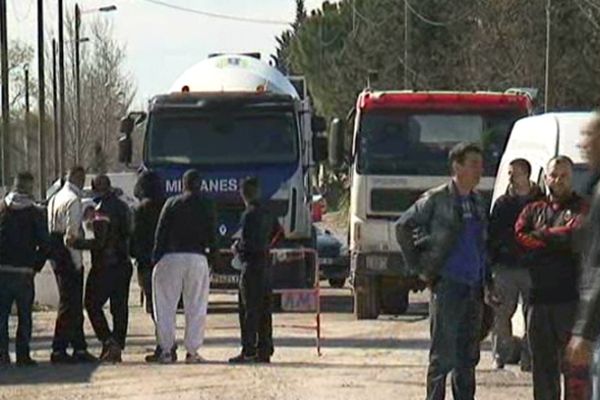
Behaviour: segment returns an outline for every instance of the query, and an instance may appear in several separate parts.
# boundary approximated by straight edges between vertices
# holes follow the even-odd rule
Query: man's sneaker
[[[74,357],[73,357],[65,352],[67,351],[53,351],[50,357],[50,362],[53,364],[73,364],[75,361]]]
[[[239,355],[229,359],[229,363],[236,364],[245,364],[256,363],[257,361],[257,356],[255,355],[251,355],[249,356],[242,353]]]
[[[0,355],[0,367],[4,366],[8,366],[12,363],[11,362],[10,356],[8,352],[1,352]]]
[[[74,351],[72,358],[73,358],[75,363],[94,363],[98,362],[98,359],[86,350],[76,350],[78,351]]]
[[[259,363],[270,363],[271,357],[267,355],[260,355],[260,353],[257,357],[256,362]]]
[[[185,363],[188,364],[197,364],[204,363],[207,361],[204,358],[196,353],[193,354],[187,353],[185,359]]]
[[[173,358],[171,353],[170,352],[168,353],[161,353],[161,354],[158,359],[158,363],[163,364],[172,364],[176,362]]]
[[[532,370],[532,368],[531,361],[520,360],[520,370],[523,372],[531,372]]]
[[[111,338],[104,345],[105,349],[100,359],[101,362],[112,363],[118,363],[122,362],[122,351],[120,346],[115,340]]]
[[[155,349],[154,353],[150,354],[145,357],[145,361],[149,363],[155,363],[159,362],[160,357],[162,353],[162,349],[158,345]],[[177,345],[174,345],[171,350],[171,357],[175,363],[178,359],[177,352]]]
[[[494,368],[498,370],[500,370],[504,369],[505,365],[504,361],[500,358],[499,359],[498,357],[494,359]]]
[[[37,361],[34,360],[28,355],[24,357],[17,357],[16,363],[17,367],[34,367],[38,365]]]

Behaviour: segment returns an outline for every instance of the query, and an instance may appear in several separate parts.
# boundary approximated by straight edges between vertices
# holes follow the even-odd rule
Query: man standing
[[[154,258],[157,262],[153,274],[154,312],[158,336],[158,343],[163,351],[158,361],[162,363],[171,363],[175,361],[172,355],[171,350],[175,344],[177,304],[182,293],[185,313],[185,334],[184,343],[187,351],[186,363],[196,363],[205,361],[197,352],[203,342],[206,323],[209,289],[209,266],[208,257],[213,258],[216,251],[216,211],[214,203],[200,194],[201,178],[196,170],[188,170],[183,177],[184,194],[168,199],[163,208],[158,223],[154,253]]]
[[[50,250],[49,238],[46,224],[43,217],[42,210],[36,208],[33,201],[33,176],[27,172],[21,172],[16,177],[12,191],[0,202],[0,358],[0,366],[11,364],[9,352],[8,322],[12,304],[16,301],[18,316],[18,322],[16,342],[16,362],[18,366],[34,366],[38,364],[30,356],[30,344],[32,329],[32,307],[34,299],[34,274],[42,268]]]
[[[451,182],[428,191],[402,215],[398,222],[396,233],[407,265],[430,287],[432,294],[430,302],[430,323],[431,343],[427,383],[427,400],[441,400],[445,398],[446,379],[447,373],[452,373],[452,391],[455,399],[474,399],[476,386],[475,377],[475,368],[479,361],[484,287],[487,283],[487,299],[491,304],[497,301],[491,286],[491,275],[486,266],[486,251],[487,212],[485,202],[475,190],[483,172],[482,148],[475,144],[460,143],[450,151],[449,160],[452,171]]]
[[[591,367],[594,345],[600,334],[600,200],[600,114],[596,111],[590,120],[584,127],[581,133],[580,147],[583,156],[590,168],[592,175],[588,187],[588,193],[591,197],[591,208],[582,228],[583,246],[583,276],[587,279],[582,279],[580,304],[572,337],[567,350],[567,360],[572,369],[587,372]],[[594,393],[595,399],[600,398],[600,393]],[[596,383],[596,387],[600,388],[600,383]]]
[[[94,232],[99,242],[92,250],[92,267],[88,276],[86,285],[85,306],[96,335],[103,345],[100,361],[110,362],[121,362],[121,353],[125,346],[128,324],[128,302],[132,268],[129,258],[130,216],[127,204],[119,199],[111,187],[110,179],[105,175],[97,175],[92,182],[92,188],[97,196],[96,219],[104,218],[107,222],[107,227],[95,227]],[[103,308],[109,299],[113,323],[113,330],[109,328]]]
[[[83,284],[84,276],[82,252],[72,246],[77,240],[83,238],[81,192],[85,182],[85,171],[83,167],[75,166],[69,170],[67,180],[61,190],[51,198],[48,207],[48,224],[55,257],[54,270],[59,293],[59,305],[52,348],[51,362],[56,363],[89,362],[96,362],[96,358],[88,352],[83,329]],[[69,355],[67,351],[69,344],[73,349],[73,354]]]
[[[276,219],[260,204],[260,188],[259,181],[255,178],[248,178],[242,183],[241,192],[246,208],[241,220],[242,236],[236,247],[243,265],[240,278],[239,299],[238,303],[242,350],[239,355],[230,359],[229,363],[250,363],[254,362],[269,363],[273,352],[271,302],[271,274],[269,263],[270,259],[269,252],[272,243],[282,231]]]
[[[133,210],[133,225],[130,250],[130,254],[136,261],[138,281],[144,294],[146,311],[152,317],[154,323],[153,310],[152,275],[154,265],[152,261],[152,253],[154,246],[155,233],[160,213],[165,202],[164,182],[155,171],[145,171],[140,174],[133,193],[140,201]],[[154,353],[146,356],[146,362],[156,362],[162,352],[160,346],[156,346]],[[174,360],[178,357],[174,346],[172,353]]]
[[[513,337],[511,319],[517,308],[519,297],[523,300],[523,313],[526,315],[531,283],[528,270],[521,264],[520,249],[515,237],[514,226],[520,213],[527,204],[540,199],[542,194],[538,186],[530,182],[531,165],[527,160],[520,158],[510,162],[508,171],[510,183],[506,193],[498,198],[495,203],[491,214],[489,226],[488,257],[493,268],[494,281],[497,292],[502,294],[502,302],[496,309],[492,340],[493,355],[496,368],[502,369],[509,356]],[[530,354],[527,336],[525,332],[521,345],[521,371],[531,371]]]
[[[550,160],[546,169],[546,185],[550,191],[547,198],[530,204],[524,208],[515,225],[515,233],[518,241],[525,251],[523,261],[529,269],[532,283],[528,316],[528,334],[532,357],[533,383],[533,392],[535,400],[559,399],[561,392],[562,355],[568,342],[574,321],[578,298],[579,259],[573,248],[572,238],[575,231],[581,224],[582,215],[586,210],[585,201],[572,191],[572,162],[567,156],[557,156]],[[569,378],[565,374],[565,382]]]

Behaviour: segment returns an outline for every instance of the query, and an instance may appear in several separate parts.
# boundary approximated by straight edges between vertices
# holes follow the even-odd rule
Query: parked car
[[[328,280],[330,285],[335,288],[340,288],[344,286],[350,272],[350,262],[348,248],[328,230],[316,226],[316,238],[320,269],[320,278],[323,280]]]

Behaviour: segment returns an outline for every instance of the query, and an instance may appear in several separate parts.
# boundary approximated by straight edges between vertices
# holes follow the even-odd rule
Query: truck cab
[[[230,266],[230,255],[227,251],[234,239],[240,235],[239,223],[244,207],[239,191],[241,180],[249,176],[257,177],[261,184],[262,201],[279,220],[285,232],[285,240],[279,245],[284,248],[314,248],[314,235],[310,210],[312,181],[318,162],[326,158],[327,141],[316,133],[325,130],[323,119],[313,116],[309,99],[305,92],[299,93],[290,79],[262,61],[246,55],[219,55],[200,62],[182,74],[167,93],[153,97],[146,113],[132,113],[123,120],[120,157],[125,163],[131,160],[131,134],[134,124],[145,118],[142,164],[141,169],[154,169],[164,178],[167,195],[174,195],[182,191],[182,175],[187,169],[194,168],[202,174],[202,194],[215,200],[218,213],[218,233],[223,254],[220,265],[214,265],[211,284],[215,287],[236,287],[239,274]],[[314,279],[314,254],[312,259],[273,267],[275,289],[305,287],[311,285]]]
[[[466,141],[479,143],[484,151],[485,173],[479,188],[486,197],[490,198],[497,169],[513,123],[518,119],[531,113],[532,103],[530,96],[524,92],[502,93],[489,92],[379,91],[364,90],[357,98],[351,132],[345,133],[341,122],[333,123],[330,135],[330,156],[332,165],[342,165],[345,158],[351,178],[349,224],[349,247],[351,258],[351,275],[354,292],[355,315],[359,319],[377,318],[380,313],[401,314],[407,310],[409,303],[409,291],[416,288],[416,282],[404,267],[403,258],[395,236],[395,224],[400,215],[425,191],[449,181],[448,151],[458,143]]]

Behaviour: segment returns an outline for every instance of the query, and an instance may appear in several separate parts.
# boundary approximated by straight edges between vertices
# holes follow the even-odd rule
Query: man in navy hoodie
[[[32,307],[34,299],[34,275],[42,268],[50,250],[49,237],[42,210],[37,208],[33,200],[33,188],[34,178],[29,172],[21,172],[17,176],[12,190],[0,203],[0,366],[11,364],[9,353],[8,321],[13,302],[16,302],[18,314],[18,324],[16,342],[16,361],[18,366],[34,366],[38,364],[30,357],[30,344],[32,329]]]

